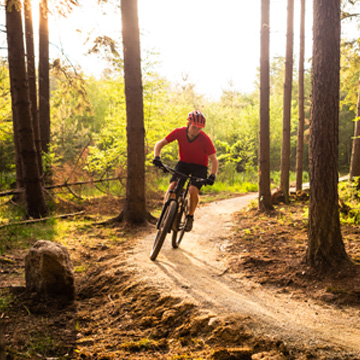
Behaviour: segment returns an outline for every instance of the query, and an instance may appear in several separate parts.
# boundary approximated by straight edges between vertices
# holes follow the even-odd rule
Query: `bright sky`
[[[246,92],[253,90],[260,56],[260,0],[144,0],[138,0],[139,16],[139,24],[141,32],[141,47],[145,56],[145,50],[153,50],[159,53],[160,63],[156,69],[174,83],[181,83],[184,75],[188,75],[188,80],[196,85],[196,91],[217,99],[224,89],[230,89],[230,82],[237,91]],[[67,21],[67,26],[61,26],[62,30],[59,32],[59,22],[54,25],[53,31],[58,33],[58,40],[54,39],[57,43],[61,41],[66,53],[73,62],[95,72],[99,72],[99,64],[89,63],[80,56],[81,43],[87,36],[85,30],[83,34],[74,31],[75,27],[94,31],[91,36],[102,32],[111,37],[120,37],[121,25],[119,10],[115,13],[109,12],[107,16],[101,16],[98,10],[89,6],[89,1],[85,6],[78,9]],[[287,7],[287,0],[271,0],[271,31],[271,56],[285,56]],[[306,46],[307,57],[311,56],[312,1],[307,0],[307,7]],[[295,0],[294,41],[294,52],[296,57],[299,50],[300,2]],[[68,39],[74,44],[69,48]]]
[[[213,97],[218,97],[224,89],[229,89],[231,82],[235,89],[244,92],[253,90],[256,76],[256,69],[259,65],[260,53],[260,0],[180,0],[157,0],[153,1],[139,0],[140,26],[144,29],[143,44],[152,44],[159,49],[162,60],[162,71],[172,80],[181,81],[181,73],[189,74],[190,81],[196,84],[196,89]],[[285,55],[285,43],[287,0],[273,0],[271,4],[271,51],[273,56],[277,54]]]
[[[260,57],[260,16],[261,0],[138,0],[142,55],[146,56],[146,50],[153,50],[159,53],[157,71],[175,83],[181,83],[184,75],[188,75],[188,80],[196,85],[196,91],[216,99],[221,95],[222,91],[229,88],[232,82],[233,89],[243,92],[253,91]],[[108,10],[105,17],[97,7],[91,6],[94,0],[79,0],[84,5],[77,9],[67,19],[53,18],[50,22],[51,43],[50,53],[53,58],[60,57],[62,52],[75,65],[79,65],[85,70],[97,75],[101,74],[101,64],[93,58],[83,56],[85,49],[82,43],[90,36],[90,40],[101,34],[120,40],[121,28],[120,8]],[[271,0],[270,5],[271,12],[270,25],[271,34],[270,39],[271,56],[285,56],[287,9],[287,0]],[[306,0],[306,45],[305,54],[306,58],[311,57],[312,45],[312,0]],[[294,32],[294,45],[295,67],[298,63],[300,18],[300,1],[295,1]],[[87,47],[92,47],[90,41]],[[82,29],[81,33],[75,29]]]

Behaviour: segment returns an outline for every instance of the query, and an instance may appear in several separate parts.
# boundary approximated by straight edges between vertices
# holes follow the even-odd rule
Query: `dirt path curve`
[[[329,305],[321,306],[310,299],[306,301],[292,298],[292,293],[284,294],[269,290],[242,277],[228,274],[221,250],[226,244],[226,239],[231,231],[231,214],[245,206],[256,197],[256,193],[244,196],[212,203],[197,209],[193,231],[185,236],[179,249],[171,249],[170,236],[168,236],[156,261],[152,262],[149,257],[154,238],[152,234],[140,240],[133,255],[129,261],[135,268],[139,280],[146,281],[165,293],[181,297],[185,300],[194,302],[202,309],[218,316],[230,315],[249,316],[254,333],[273,336],[294,345],[320,348],[330,346],[347,351],[360,355],[360,311],[352,308],[339,309]]]

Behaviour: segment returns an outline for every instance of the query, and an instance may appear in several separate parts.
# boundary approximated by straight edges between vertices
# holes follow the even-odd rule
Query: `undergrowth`
[[[339,185],[340,210],[340,219],[342,224],[355,225],[360,224],[360,199],[358,187],[358,179],[355,181],[348,181],[340,182]]]

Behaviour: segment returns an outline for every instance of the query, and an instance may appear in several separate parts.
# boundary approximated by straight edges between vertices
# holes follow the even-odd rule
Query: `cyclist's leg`
[[[192,182],[189,188],[190,201],[189,208],[189,212],[187,216],[187,222],[185,227],[185,231],[191,231],[192,229],[193,224],[194,220],[194,214],[197,206],[199,202],[199,192],[201,188],[202,185],[198,182],[193,181],[195,182]],[[193,164],[191,164],[192,168],[192,174],[197,177],[202,178],[206,178],[207,176],[207,167],[199,165]]]
[[[199,202],[199,192],[202,186],[200,183],[196,182],[192,182],[190,188],[189,186],[190,202],[189,211],[189,215],[194,215],[197,206]],[[207,167],[205,166],[195,164],[191,164],[192,166],[192,174],[197,177],[200,178],[207,178]]]
[[[190,185],[189,190],[190,200],[189,211],[189,215],[194,215],[196,208],[199,202],[199,191],[198,187],[194,186],[195,185]]]
[[[177,182],[176,180],[171,182],[170,183],[168,187],[167,191],[165,195],[164,202],[166,202],[168,198],[170,191],[174,190]],[[174,198],[175,198],[175,194],[171,194],[171,197]]]

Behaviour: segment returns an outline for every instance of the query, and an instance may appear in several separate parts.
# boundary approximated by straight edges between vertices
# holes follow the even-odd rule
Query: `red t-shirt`
[[[210,138],[201,130],[199,134],[194,140],[190,141],[187,135],[187,127],[182,127],[174,130],[165,138],[169,143],[177,139],[179,146],[179,151],[180,161],[199,165],[208,166],[208,157],[216,152],[215,148]]]

